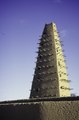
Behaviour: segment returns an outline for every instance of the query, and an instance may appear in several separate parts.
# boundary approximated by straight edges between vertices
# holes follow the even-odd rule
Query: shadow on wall
[[[4,105],[0,106],[0,120],[41,120],[39,119],[40,117],[39,114],[40,116],[39,111],[39,104],[26,104],[28,105],[24,104],[19,104],[17,105]]]

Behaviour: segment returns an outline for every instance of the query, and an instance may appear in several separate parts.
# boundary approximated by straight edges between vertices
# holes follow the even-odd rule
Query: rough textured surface
[[[65,98],[65,100],[58,98],[60,99],[52,100],[54,99],[50,100],[52,99],[45,101],[47,100],[41,101],[42,100],[38,101],[38,100],[33,101],[35,100],[28,102],[30,101],[25,102],[21,101],[23,102],[6,102],[0,103],[0,120],[79,120],[79,99],[75,100],[76,99],[70,100],[73,98],[69,98],[66,100]]]
[[[79,101],[72,101],[74,102],[70,101],[61,101],[59,102],[47,102],[41,103],[40,109],[42,117],[41,120],[79,120]]]

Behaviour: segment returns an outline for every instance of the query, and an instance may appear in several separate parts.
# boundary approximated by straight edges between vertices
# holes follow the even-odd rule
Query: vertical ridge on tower
[[[60,40],[55,23],[49,23],[51,24],[46,24],[44,29],[43,32],[42,36],[40,40],[38,54],[36,65],[34,76],[33,80],[32,85],[30,96],[30,98],[35,98],[52,97],[61,97],[70,96],[70,90],[68,76],[66,68],[65,60],[64,57],[62,47]]]

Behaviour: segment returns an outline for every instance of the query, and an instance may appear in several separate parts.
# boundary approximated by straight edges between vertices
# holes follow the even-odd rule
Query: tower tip
[[[46,23],[45,25],[56,25],[55,22],[54,22],[47,23],[49,24]]]

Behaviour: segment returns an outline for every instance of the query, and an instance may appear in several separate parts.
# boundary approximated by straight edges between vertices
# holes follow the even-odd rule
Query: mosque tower
[[[67,68],[65,62],[65,60],[62,48],[62,42],[60,40],[56,26],[56,24],[54,23],[49,23],[51,24],[46,24],[43,31],[41,38],[39,43],[38,54],[34,76],[33,80],[32,85],[30,96],[30,98],[36,98],[53,97],[63,97],[70,96],[70,90],[69,83],[70,81],[68,79]]]

